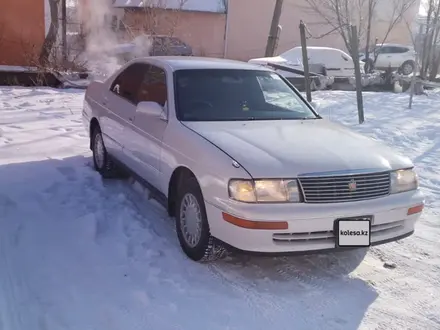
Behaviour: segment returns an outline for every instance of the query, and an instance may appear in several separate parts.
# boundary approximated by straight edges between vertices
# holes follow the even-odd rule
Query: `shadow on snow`
[[[209,264],[198,264],[187,259],[180,250],[173,224],[163,208],[138,193],[125,181],[104,181],[91,167],[91,159],[82,157],[0,165],[0,216],[1,248],[10,252],[13,261],[10,272],[20,271],[29,289],[24,293],[29,303],[41,301],[40,295],[45,296],[46,324],[59,325],[70,321],[71,325],[105,328],[102,317],[97,316],[98,310],[105,314],[116,328],[131,329],[130,324],[148,324],[157,329],[181,328],[186,329],[318,329],[358,329],[366,311],[378,294],[365,282],[348,274],[358,266],[365,255],[366,250],[301,257],[255,257],[232,255],[224,260]],[[5,270],[0,259],[0,280]],[[32,325],[32,314],[26,320]]]

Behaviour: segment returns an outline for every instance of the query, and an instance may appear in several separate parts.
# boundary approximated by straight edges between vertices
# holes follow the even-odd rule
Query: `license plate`
[[[371,244],[371,230],[372,216],[362,216],[364,217],[343,218],[335,220],[334,232],[336,240],[336,247],[369,247]]]

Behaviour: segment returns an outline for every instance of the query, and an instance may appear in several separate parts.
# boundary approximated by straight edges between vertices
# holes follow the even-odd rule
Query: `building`
[[[216,57],[223,57],[224,51],[226,16],[225,0],[149,0],[145,1],[139,0],[113,0],[110,6],[112,11],[107,12],[107,21],[113,25],[115,35],[118,42],[125,42],[140,34],[173,35],[191,46],[196,55]],[[81,20],[92,29],[96,29],[95,25],[88,23],[94,21],[98,15],[106,11],[104,1],[110,0],[80,0],[81,8]]]
[[[142,33],[172,35],[191,45],[196,55],[246,60],[257,57],[263,57],[269,29],[276,0],[73,0],[77,2],[77,27],[84,26],[99,29],[103,19],[113,26],[114,42],[124,42]],[[48,0],[0,0],[1,9],[0,14],[0,65],[28,65],[38,57],[50,25],[50,13]],[[305,22],[312,37],[307,40],[310,46],[328,46],[345,50],[345,44],[337,33],[328,33],[331,28],[314,12],[310,10],[306,0],[285,0],[280,23],[282,27],[277,54],[300,45],[299,28],[300,19]],[[386,38],[387,42],[411,44],[412,40],[407,22],[413,22],[418,13],[420,0],[415,0],[402,21],[398,22]],[[377,37],[380,42],[387,33],[390,20],[388,16],[393,10],[393,3],[406,0],[378,0],[377,14],[373,22],[372,41]]]
[[[45,11],[45,0],[22,0],[18,1],[4,0],[0,0],[0,34],[0,65],[30,65],[32,61],[37,58],[41,50],[45,37],[46,30]]]

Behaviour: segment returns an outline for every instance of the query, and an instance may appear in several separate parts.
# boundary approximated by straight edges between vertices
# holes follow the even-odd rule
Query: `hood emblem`
[[[357,184],[355,180],[353,178],[348,184],[348,188],[350,192],[353,192],[357,190]]]

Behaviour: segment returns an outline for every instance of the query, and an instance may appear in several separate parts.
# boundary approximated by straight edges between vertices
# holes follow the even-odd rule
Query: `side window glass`
[[[268,76],[259,76],[257,79],[264,97],[266,103],[277,106],[286,110],[302,112],[304,111],[304,106],[300,103],[299,99],[292,97],[292,91],[284,84],[279,76],[275,74]]]
[[[165,106],[167,99],[167,91],[166,74],[164,70],[156,66],[148,65],[144,71],[143,78],[139,87],[137,95],[138,102],[146,101],[155,102],[159,104],[163,107]]]
[[[377,54],[384,54],[388,53],[388,47],[378,47],[377,50]]]
[[[139,86],[142,80],[145,65],[141,63],[135,63],[126,68],[123,72],[122,71],[113,82],[110,89],[113,93],[117,95],[131,103],[136,104],[138,103],[137,96],[137,91],[139,90]]]

